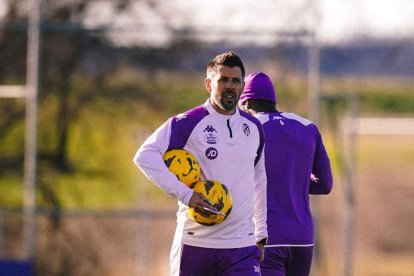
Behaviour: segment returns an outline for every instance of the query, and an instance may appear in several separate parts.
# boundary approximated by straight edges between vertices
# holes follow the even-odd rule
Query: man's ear
[[[206,78],[205,81],[205,86],[209,93],[210,91],[211,93],[211,79],[210,78]]]
[[[245,105],[247,109],[250,109],[251,107],[251,101],[250,100],[246,100]]]
[[[245,103],[239,105],[240,109],[244,111],[249,112],[248,107],[248,101],[243,102]]]

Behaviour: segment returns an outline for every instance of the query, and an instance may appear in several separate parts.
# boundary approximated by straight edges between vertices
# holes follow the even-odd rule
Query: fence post
[[[29,260],[33,262],[35,255],[35,240],[36,208],[35,196],[36,186],[36,171],[37,117],[37,98],[39,86],[39,64],[40,42],[40,8],[41,0],[32,0],[29,2],[28,27],[28,40],[27,63],[26,109],[25,148],[24,173],[24,210],[25,230],[26,248]]]

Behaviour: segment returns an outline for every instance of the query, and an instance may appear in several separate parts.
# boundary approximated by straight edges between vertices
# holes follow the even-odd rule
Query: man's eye
[[[219,81],[223,82],[227,82],[231,81],[232,82],[239,83],[242,81],[239,79],[227,79],[223,78],[225,79],[219,79]]]

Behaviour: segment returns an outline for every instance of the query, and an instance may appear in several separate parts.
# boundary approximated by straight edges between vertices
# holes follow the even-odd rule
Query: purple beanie
[[[257,72],[246,76],[245,81],[245,85],[244,90],[240,98],[240,104],[243,104],[246,100],[251,99],[262,99],[271,101],[276,103],[276,92],[270,79],[267,75],[261,72]]]

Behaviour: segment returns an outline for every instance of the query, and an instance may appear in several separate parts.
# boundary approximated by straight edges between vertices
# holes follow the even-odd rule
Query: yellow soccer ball
[[[225,220],[230,214],[232,209],[232,204],[233,204],[231,195],[227,187],[223,184],[217,181],[213,180],[207,180],[203,181],[199,181],[194,185],[193,190],[201,194],[212,203],[213,206],[220,212],[225,215],[210,215],[207,217],[202,215],[198,213],[192,208],[188,208],[188,214],[191,219],[202,225],[207,226],[211,226],[219,224]]]
[[[181,149],[173,149],[168,151],[164,154],[163,159],[165,163],[169,170],[177,176],[178,180],[182,182],[186,185],[191,188],[200,180],[201,169],[199,163],[194,155],[188,151]]]

